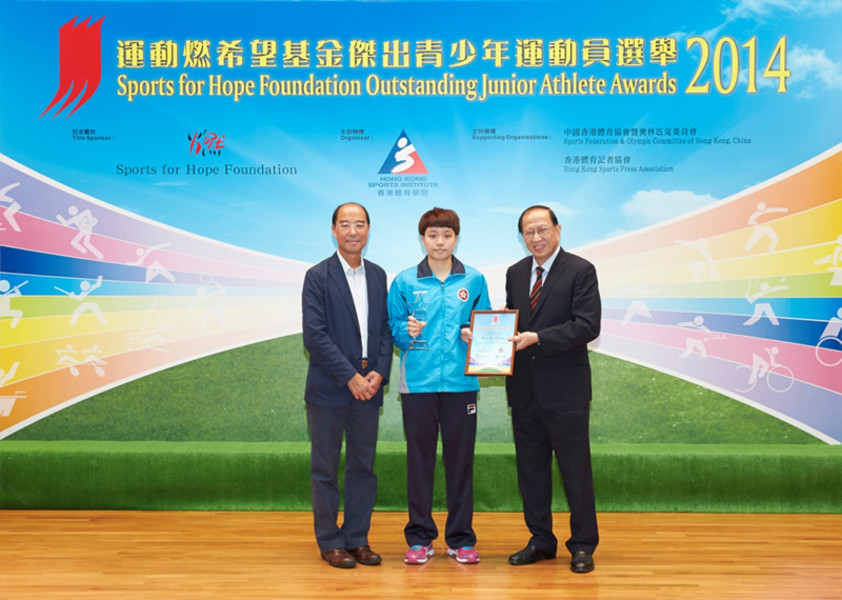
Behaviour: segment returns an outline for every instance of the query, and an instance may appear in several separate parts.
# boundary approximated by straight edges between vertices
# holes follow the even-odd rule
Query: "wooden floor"
[[[404,513],[375,513],[371,535],[372,547],[384,556],[382,566],[338,570],[321,561],[313,540],[311,514],[282,512],[164,512],[0,511],[0,599],[91,599],[132,600],[333,598],[340,599],[450,598],[503,599],[565,598],[618,600],[683,599],[842,599],[842,515],[600,514],[601,544],[596,554],[596,571],[586,575],[571,574],[567,557],[523,567],[510,567],[506,556],[522,547],[528,537],[520,514],[485,513],[474,516],[482,563],[462,566],[446,556],[437,542],[437,555],[424,566],[409,566],[402,563]],[[557,532],[565,531],[567,514],[559,514],[556,523]],[[441,528],[444,516],[436,515]]]

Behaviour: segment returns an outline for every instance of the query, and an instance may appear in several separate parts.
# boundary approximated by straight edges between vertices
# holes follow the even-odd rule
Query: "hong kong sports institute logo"
[[[101,27],[104,17],[91,25],[90,17],[77,24],[75,17],[59,28],[59,83],[57,92],[50,103],[39,118],[43,117],[63,99],[63,103],[53,116],[53,118],[76,102],[65,118],[69,117],[86,103],[97,90],[101,77]]]
[[[416,149],[403,130],[387,156],[378,174],[427,174],[428,172]]]

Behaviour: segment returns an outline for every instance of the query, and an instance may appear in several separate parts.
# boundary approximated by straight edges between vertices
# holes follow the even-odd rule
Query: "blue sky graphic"
[[[516,218],[525,207],[539,202],[554,207],[563,225],[562,243],[569,249],[643,227],[710,204],[779,174],[830,148],[842,140],[842,1],[758,0],[697,2],[596,0],[589,2],[210,2],[146,3],[1,1],[0,6],[0,152],[59,182],[121,208],[196,234],[266,253],[308,262],[320,261],[334,246],[328,225],[333,208],[344,201],[361,201],[373,216],[367,256],[395,273],[423,256],[416,229],[419,216],[434,205],[454,208],[463,220],[459,258],[478,267],[514,262],[525,252],[516,232]],[[584,77],[659,77],[665,71],[679,82],[675,95],[589,95],[498,97],[472,102],[460,97],[245,97],[236,102],[228,97],[146,96],[129,101],[119,94],[118,76],[139,80],[175,79],[183,72],[196,81],[217,73],[228,79],[328,77],[365,80],[367,76],[440,79],[448,72],[459,78],[541,78],[563,72]],[[484,40],[508,41],[510,60],[498,68],[481,59],[463,68],[424,67],[360,69],[262,69],[245,66],[235,69],[117,68],[117,42],[131,40],[184,42],[189,39],[230,40],[308,40],[443,41],[447,65],[450,43],[470,39],[481,54]],[[517,39],[608,39],[613,50],[619,38],[674,37],[678,42],[678,63],[662,67],[577,66],[567,69],[514,67]],[[101,84],[91,100],[73,115],[39,118],[58,86],[58,28],[69,20],[105,17],[102,29],[103,69]],[[429,171],[425,196],[378,196],[379,168],[400,132],[405,130]],[[685,94],[700,62],[700,45],[686,46],[694,36],[710,41],[711,55],[699,81],[712,82],[713,47],[723,39],[732,38],[740,59],[737,88],[730,93]],[[583,139],[570,131],[591,129],[676,128],[697,132],[685,137],[731,140],[729,144],[573,145],[564,142]],[[576,156],[628,157],[630,164],[672,167],[671,171],[633,174],[564,172]],[[263,165],[297,168],[297,176],[200,175],[186,172],[190,163],[202,168]],[[787,93],[777,93],[778,81],[761,75],[781,36],[787,38]],[[220,155],[190,156],[188,136],[203,130],[226,136]],[[756,38],[757,94],[746,93],[748,49],[742,45]],[[546,139],[476,141],[477,131],[497,136],[537,136]],[[722,82],[731,81],[733,61],[727,48],[722,51]],[[78,141],[85,131],[112,138],[102,142]],[[155,168],[155,174],[124,174],[143,167]],[[366,139],[343,141],[346,131]],[[178,173],[165,174],[163,165],[180,168]]]

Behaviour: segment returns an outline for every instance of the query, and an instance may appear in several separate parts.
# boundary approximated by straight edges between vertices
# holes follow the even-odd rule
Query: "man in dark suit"
[[[315,534],[322,558],[336,568],[350,568],[357,564],[378,565],[382,558],[369,547],[368,534],[377,488],[377,479],[373,470],[380,412],[392,357],[392,343],[386,304],[387,291],[385,271],[377,265],[362,258],[370,227],[369,214],[360,204],[348,203],[337,208],[332,218],[332,232],[337,241],[338,252],[306,271],[302,292],[303,342],[310,355],[305,391],[309,433],[311,442],[311,479]],[[338,527],[339,491],[337,477],[344,434],[346,448],[346,461],[344,485],[344,523]]]
[[[595,568],[592,555],[598,543],[598,534],[589,441],[589,413],[591,398],[591,377],[587,345],[600,334],[601,305],[595,267],[582,258],[564,251],[560,246],[561,226],[552,210],[544,206],[533,206],[523,212],[517,226],[531,255],[511,266],[506,275],[507,308],[519,310],[518,333],[511,340],[517,344],[513,375],[505,383],[512,416],[519,487],[523,502],[524,516],[531,538],[525,548],[509,557],[511,565],[524,565],[556,557],[558,540],[553,533],[551,505],[552,499],[552,456],[554,452],[570,510],[571,537],[565,543],[572,556],[571,569],[578,573],[587,573]]]

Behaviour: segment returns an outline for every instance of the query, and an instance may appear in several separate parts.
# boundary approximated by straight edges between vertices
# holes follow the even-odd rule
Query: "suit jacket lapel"
[[[372,299],[380,298],[383,292],[379,289],[379,285],[373,269],[372,270],[363,258],[363,263],[365,267],[366,284],[368,304],[367,311],[368,323],[365,324],[368,331],[372,330],[371,324],[375,318],[379,319],[382,315],[382,313],[375,315],[372,309],[374,305]],[[375,340],[369,335],[368,340],[370,349]],[[375,357],[378,350],[376,346],[373,348]],[[373,355],[369,350],[369,358]]]
[[[334,281],[341,293],[353,323],[359,328],[359,324],[353,299],[347,279],[338,256],[335,253],[330,263],[329,275]]]
[[[535,307],[531,312],[534,317],[540,310],[549,295],[552,288],[561,277],[563,266],[566,261],[566,255],[563,249],[561,249],[555,259],[549,272],[545,273],[540,295]]]
[[[530,321],[529,306],[529,283],[531,271],[531,258],[524,259],[520,265],[512,271],[513,277],[511,284],[512,300],[514,308],[519,308],[518,327],[519,331],[524,331],[528,330]]]

